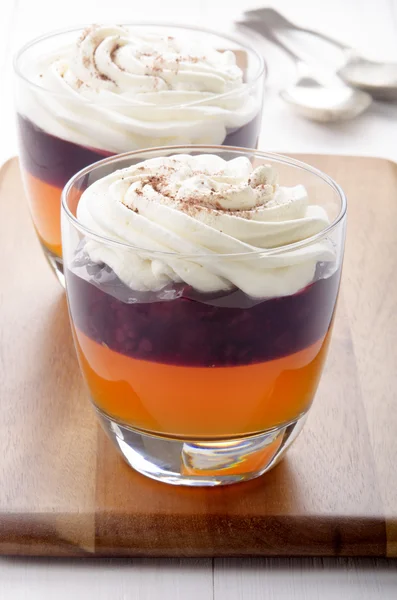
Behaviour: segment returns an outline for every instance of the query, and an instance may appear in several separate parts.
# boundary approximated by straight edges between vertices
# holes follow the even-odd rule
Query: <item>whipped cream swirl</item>
[[[335,260],[335,254],[331,244],[325,240],[280,253],[260,252],[306,239],[323,230],[330,223],[323,207],[309,204],[305,188],[301,185],[290,187],[279,186],[276,173],[269,164],[254,168],[248,158],[240,157],[227,161],[215,155],[204,154],[195,156],[179,154],[166,158],[154,158],[115,172],[95,182],[84,191],[78,205],[77,218],[86,227],[97,234],[135,246],[136,250],[87,239],[85,249],[94,262],[107,264],[127,286],[136,291],[159,291],[173,282],[183,282],[204,293],[238,288],[255,299],[293,294],[311,282],[318,262]]]
[[[31,88],[24,90],[20,102],[22,112],[40,127],[52,134],[76,143],[115,153],[152,146],[187,144],[222,144],[229,130],[234,130],[250,122],[259,111],[260,93],[249,90],[247,84],[243,83],[243,72],[236,63],[236,56],[231,50],[219,51],[198,37],[174,37],[144,30],[117,26],[92,26],[84,31],[76,43],[43,56],[33,64],[26,65],[29,77],[45,91]]]

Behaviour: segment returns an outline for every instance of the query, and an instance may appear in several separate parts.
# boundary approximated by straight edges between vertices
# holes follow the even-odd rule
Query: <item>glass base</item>
[[[246,481],[258,477],[273,468],[280,460],[302,429],[306,415],[289,424],[248,437],[215,441],[207,440],[194,441],[163,437],[136,430],[114,420],[96,408],[103,428],[119,450],[128,464],[138,472],[158,481],[175,485],[198,486],[217,486]]]
[[[55,274],[62,287],[65,288],[65,279],[64,275],[63,262],[62,258],[56,255],[49,250],[42,243],[41,245],[42,249],[45,256],[51,268]]]

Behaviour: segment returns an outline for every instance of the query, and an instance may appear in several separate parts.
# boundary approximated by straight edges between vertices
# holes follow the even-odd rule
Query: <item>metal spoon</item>
[[[338,71],[339,76],[348,84],[368,92],[376,99],[387,100],[397,100],[397,63],[390,63],[373,61],[364,57],[351,47],[330,36],[312,29],[299,26],[293,23],[287,19],[277,11],[271,8],[265,8],[256,10],[246,11],[244,14],[251,18],[258,18],[265,24],[268,29],[298,31],[314,35],[337,47],[343,52],[345,61],[343,66]]]
[[[278,38],[265,25],[262,21],[254,20],[245,20],[236,24],[253,29],[281,48],[295,63],[298,75],[295,84],[280,92],[280,96],[295,109],[295,111],[309,119],[322,122],[332,122],[351,119],[359,115],[369,107],[372,101],[371,96],[363,91],[356,90],[344,84],[342,80],[334,74],[316,73],[301,57]]]

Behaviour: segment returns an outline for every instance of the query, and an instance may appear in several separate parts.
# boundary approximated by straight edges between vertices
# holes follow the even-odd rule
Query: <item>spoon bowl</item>
[[[353,89],[347,86],[326,86],[322,85],[315,79],[308,77],[302,77],[295,82],[295,84],[280,92],[281,98],[291,106],[298,114],[314,121],[323,122],[336,122],[351,119],[357,116],[366,110],[372,102],[371,96],[365,92]]]
[[[291,106],[298,114],[312,120],[325,123],[351,119],[358,116],[372,104],[372,97],[364,91],[355,89],[349,86],[335,73],[319,72],[306,63],[302,58],[261,21],[253,19],[238,22],[238,25],[252,29],[265,37],[285,52],[295,64],[297,72],[297,80],[293,85],[280,92],[281,98]]]
[[[351,53],[343,67],[338,71],[338,75],[349,85],[353,86],[371,94],[373,98],[381,100],[392,101],[397,101],[397,63],[385,63],[373,61],[365,58],[355,53]]]

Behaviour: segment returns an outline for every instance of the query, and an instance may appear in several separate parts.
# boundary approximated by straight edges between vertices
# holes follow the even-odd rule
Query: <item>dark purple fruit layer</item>
[[[18,125],[19,151],[23,167],[32,175],[49,184],[62,188],[71,177],[83,168],[112,154],[87,148],[51,135],[47,133],[25,117],[18,115]]]
[[[245,148],[257,148],[262,116],[260,112],[257,116],[244,126],[234,131],[229,132],[222,144],[224,146],[235,146]]]
[[[49,184],[62,188],[75,173],[89,165],[113,154],[81,146],[49,134],[38,127],[28,119],[18,114],[18,129],[20,154],[23,166],[32,175]],[[228,134],[222,145],[256,148],[260,125],[260,115],[243,127]]]
[[[201,295],[186,286],[174,287],[173,294],[181,296],[171,300],[160,301],[152,294],[134,294],[118,279],[108,267],[104,266],[105,276],[96,277],[95,270],[101,267],[87,265],[84,277],[91,278],[91,282],[67,269],[66,276],[71,314],[76,327],[95,341],[123,354],[136,358],[170,364],[197,366],[222,366],[243,365],[280,358],[304,349],[324,336],[328,330],[333,316],[339,283],[339,271],[328,278],[320,278],[295,295],[264,300],[256,304],[239,290],[216,296]],[[119,298],[125,298],[129,298],[129,303]],[[101,280],[105,283],[93,283]],[[318,271],[324,267],[319,265]]]

